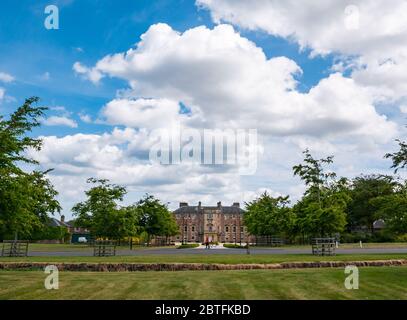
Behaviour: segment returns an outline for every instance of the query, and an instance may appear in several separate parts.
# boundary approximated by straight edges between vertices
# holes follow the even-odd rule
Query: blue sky
[[[112,98],[117,90],[126,86],[126,82],[116,79],[110,79],[97,86],[78,78],[72,70],[73,63],[79,60],[87,64],[93,64],[107,54],[125,51],[139,41],[140,36],[154,23],[162,22],[167,23],[180,33],[198,25],[214,26],[208,11],[198,9],[193,1],[184,0],[138,1],[122,0],[119,6],[116,1],[72,1],[68,0],[53,2],[59,6],[60,30],[48,30],[43,26],[46,16],[44,9],[50,1],[25,1],[17,6],[15,1],[3,1],[0,13],[0,70],[13,75],[17,80],[6,87],[7,94],[18,100],[2,103],[2,109],[8,112],[12,110],[27,97],[33,95],[40,96],[42,104],[49,106],[64,106],[74,113],[73,118],[78,119],[76,114],[81,112],[96,116],[101,107]],[[279,37],[271,37],[263,32],[253,32],[242,30],[242,34],[263,49],[267,57],[286,56],[297,62],[303,70],[303,74],[298,78],[300,90],[307,91],[323,77],[327,75],[332,64],[332,57],[317,57],[309,60],[309,50],[301,51],[296,43]],[[41,134],[62,135],[78,132],[100,132],[105,130],[104,126],[92,124],[81,123],[78,128],[44,127],[37,131]]]
[[[314,7],[302,7],[288,2],[259,0],[254,10],[247,10],[245,1],[211,0],[107,1],[88,0],[20,1],[3,0],[0,6],[0,73],[12,76],[14,81],[0,81],[0,89],[6,93],[0,100],[0,114],[9,114],[29,96],[40,96],[42,105],[50,107],[44,124],[32,133],[47,137],[45,150],[42,156],[43,166],[56,168],[51,179],[60,190],[60,199],[67,215],[74,201],[80,200],[86,178],[92,175],[111,178],[115,182],[124,184],[130,189],[129,203],[145,192],[155,193],[174,207],[178,201],[247,201],[265,189],[274,194],[289,194],[296,198],[304,191],[299,180],[292,177],[291,166],[301,160],[301,151],[307,146],[321,157],[333,152],[337,160],[335,167],[344,175],[355,175],[364,172],[390,172],[382,154],[395,148],[394,139],[404,135],[403,124],[407,107],[404,85],[407,81],[401,71],[407,64],[404,59],[407,45],[402,41],[386,41],[379,54],[376,49],[386,37],[377,37],[377,28],[382,28],[385,18],[401,19],[396,12],[362,7],[364,3],[356,1],[367,19],[361,21],[377,21],[374,25],[362,25],[349,34],[341,24],[347,3],[339,0],[331,7],[318,0]],[[145,116],[143,104],[152,102],[159,118],[161,114],[183,121],[186,126],[201,126],[208,118],[214,126],[222,127],[229,116],[236,128],[257,128],[262,145],[257,174],[247,177],[216,169],[165,169],[162,173],[166,179],[159,179],[136,159],[127,158],[129,154],[145,154],[143,128],[154,129],[155,123],[139,123]],[[145,42],[155,46],[161,38],[179,42],[180,49],[173,47],[168,52],[146,52],[144,57],[151,67],[147,71],[128,55],[120,55],[119,62],[109,61],[103,68],[97,65],[104,57],[127,52],[142,53],[136,46],[144,34],[150,35]],[[45,7],[54,3],[59,9],[59,30],[48,30],[44,27]],[[74,71],[74,63],[97,70],[104,77],[99,81],[89,81],[88,74]],[[199,44],[206,42],[202,55],[189,46],[187,33]],[[50,125],[53,116],[68,119],[71,126],[66,123]],[[116,128],[132,136],[118,143]],[[174,115],[169,111],[172,102],[181,106],[182,111]],[[177,66],[173,76],[159,61]],[[133,68],[131,72],[115,71],[121,63]],[[114,160],[99,163],[92,160],[97,156]],[[216,56],[219,47],[231,58]],[[397,35],[405,30],[394,28],[389,31]],[[122,97],[123,89],[131,93],[131,98]],[[203,65],[207,68],[208,78],[200,71]],[[80,150],[79,144],[96,151]],[[215,31],[221,21],[226,27]],[[323,12],[316,20],[314,11]],[[274,18],[264,20],[265,12]],[[128,110],[134,110],[134,119],[129,115]],[[190,192],[185,191],[186,184],[192,187]],[[169,30],[178,32],[179,40]],[[265,60],[256,54],[264,52]],[[220,94],[220,87],[228,89]],[[147,96],[151,101],[140,101]],[[134,170],[135,179],[129,178]],[[189,178],[181,178],[187,172]],[[230,68],[221,69],[230,63]],[[382,62],[393,61],[391,65]]]

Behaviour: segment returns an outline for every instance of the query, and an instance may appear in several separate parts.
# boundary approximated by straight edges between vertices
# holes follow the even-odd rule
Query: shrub
[[[396,241],[399,242],[407,242],[407,234],[401,234],[403,235],[399,235],[396,237]]]

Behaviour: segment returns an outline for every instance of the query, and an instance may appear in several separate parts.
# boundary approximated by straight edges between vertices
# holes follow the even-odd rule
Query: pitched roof
[[[239,207],[235,206],[219,206],[221,207],[215,206],[193,206],[185,205],[181,207],[180,207],[173,211],[174,214],[180,214],[197,213],[201,213],[201,214],[206,210],[211,210],[220,209],[222,213],[227,214],[243,214],[244,210]]]
[[[49,219],[48,224],[49,226],[54,227],[59,227],[63,226],[65,227],[69,227],[69,225],[68,224],[57,219],[52,217],[52,218]]]

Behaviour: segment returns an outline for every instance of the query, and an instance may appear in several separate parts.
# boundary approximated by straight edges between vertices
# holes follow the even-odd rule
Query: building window
[[[184,229],[185,232],[187,232],[187,226],[185,226]]]
[[[194,238],[196,237],[192,236],[192,240],[196,239]]]
[[[209,232],[212,232],[212,226],[209,226]]]
[[[195,226],[192,226],[192,232],[196,231],[195,230]]]
[[[236,227],[234,225],[233,229],[233,232],[236,232]]]
[[[229,232],[229,227],[227,225],[225,228],[226,233],[227,232]]]
[[[242,234],[244,231],[244,227],[240,227]]]

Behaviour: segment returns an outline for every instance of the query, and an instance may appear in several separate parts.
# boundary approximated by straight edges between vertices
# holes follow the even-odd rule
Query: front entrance
[[[216,233],[205,233],[204,236],[203,242],[206,242],[207,238],[208,240],[208,241],[213,243],[215,242],[219,242],[218,234]]]

